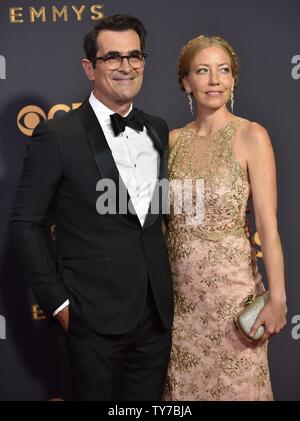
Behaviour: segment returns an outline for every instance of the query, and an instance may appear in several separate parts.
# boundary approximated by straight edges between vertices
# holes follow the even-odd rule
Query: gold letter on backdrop
[[[86,6],[84,5],[81,6],[79,10],[78,10],[76,6],[73,5],[71,6],[75,13],[76,13],[77,19],[78,21],[82,21],[82,15],[86,8]]]
[[[68,21],[68,19],[67,6],[63,6],[63,7],[60,11],[54,6],[52,6],[52,14],[53,22],[56,22],[57,20],[57,16],[60,17],[62,17],[63,15],[64,21]]]
[[[22,19],[17,19],[18,17],[22,17],[22,15],[23,7],[15,7],[13,8],[9,8],[9,22],[12,23],[21,23],[25,21]],[[21,11],[21,13],[18,12]]]
[[[46,317],[44,313],[41,308],[37,304],[33,304],[32,307],[32,319],[35,320],[44,320]]]
[[[99,11],[103,8],[103,5],[102,5],[98,4],[100,5],[95,5],[91,6],[90,11],[91,9],[91,12],[96,16],[92,16],[91,19],[93,20],[97,20],[101,19],[104,15],[103,12]]]
[[[38,10],[40,11],[36,11],[34,7],[29,7],[29,11],[30,21],[32,23],[36,22],[35,21],[37,17],[39,19],[41,16],[42,18],[42,22],[45,22],[46,20],[45,7],[42,7]]]

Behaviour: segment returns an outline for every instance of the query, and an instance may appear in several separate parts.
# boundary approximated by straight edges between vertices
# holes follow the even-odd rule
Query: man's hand
[[[69,325],[69,306],[66,307],[62,309],[56,316],[57,319],[65,331],[66,332],[68,331]]]

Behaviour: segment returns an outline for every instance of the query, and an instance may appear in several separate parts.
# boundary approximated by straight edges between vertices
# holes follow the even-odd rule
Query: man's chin
[[[134,91],[131,90],[131,91],[118,92],[117,98],[118,96],[118,101],[121,102],[125,103],[127,102],[131,102],[136,95],[137,95],[139,91],[136,90]]]

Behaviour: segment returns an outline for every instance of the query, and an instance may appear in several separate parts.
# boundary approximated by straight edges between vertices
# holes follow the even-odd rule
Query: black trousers
[[[150,291],[148,291],[146,303],[143,315],[137,326],[130,332],[120,335],[103,335],[73,324],[68,334],[68,339],[71,362],[71,368],[74,398],[75,400],[90,401],[134,401],[161,400],[164,390],[171,346],[171,331],[164,328],[159,317]]]

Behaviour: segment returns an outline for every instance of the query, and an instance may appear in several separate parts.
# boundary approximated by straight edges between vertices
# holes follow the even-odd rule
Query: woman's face
[[[183,79],[183,84],[187,92],[192,92],[194,98],[198,106],[203,109],[203,107],[216,110],[224,106],[228,101],[230,96],[230,92],[234,85],[234,79],[232,73],[230,57],[221,47],[215,46],[210,46],[197,52],[191,63],[189,75]]]

